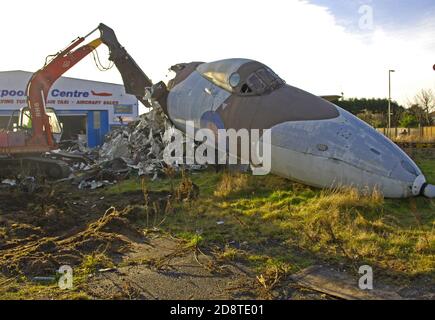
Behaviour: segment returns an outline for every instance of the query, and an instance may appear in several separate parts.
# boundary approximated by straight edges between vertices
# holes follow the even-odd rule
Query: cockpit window
[[[252,60],[235,58],[236,59],[228,59],[207,63],[199,64],[196,70],[204,77],[208,80],[212,82],[216,85],[230,92],[236,91],[236,86],[238,91],[239,90],[238,86],[240,86],[242,81],[244,77],[239,71],[240,67],[248,63],[252,62]],[[236,83],[237,77],[238,76],[234,74],[239,74],[239,80],[237,85],[233,87],[230,82]],[[229,79],[233,76],[232,80]]]
[[[268,70],[264,69],[259,69],[257,72],[258,75],[265,81],[269,84],[273,82],[274,81],[274,77]]]
[[[202,76],[217,86],[229,92],[244,95],[260,95],[269,93],[283,85],[284,81],[279,78],[270,68],[254,60],[243,59],[239,59],[229,59],[200,64],[196,69]]]
[[[250,88],[256,93],[260,94],[264,92],[266,88],[266,84],[258,77],[256,73],[252,73],[247,80],[247,83]]]
[[[266,83],[268,87],[272,90],[273,90],[281,86],[284,82],[281,78],[274,73],[271,69],[267,68],[262,68],[255,72],[266,82]]]
[[[242,85],[240,92],[243,94],[249,94],[260,95],[265,93],[270,92],[280,87],[284,82],[284,81],[277,76],[273,71],[268,68],[260,68],[248,76],[245,84]]]
[[[232,88],[234,88],[238,86],[240,82],[240,77],[239,73],[235,73],[231,74],[231,75],[229,79],[229,83]]]

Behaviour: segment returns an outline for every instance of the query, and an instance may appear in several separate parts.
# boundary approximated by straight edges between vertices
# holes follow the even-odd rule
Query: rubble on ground
[[[112,161],[117,158],[125,159],[126,165],[130,168],[137,169],[139,175],[154,175],[159,173],[164,168],[163,161],[163,152],[167,142],[164,139],[165,133],[171,126],[161,108],[153,108],[151,111],[140,116],[138,120],[126,126],[111,132],[106,136],[106,140],[99,152],[100,160]]]
[[[170,134],[175,130],[168,120],[162,109],[157,105],[147,113],[141,115],[138,120],[108,133],[102,146],[97,149],[90,149],[81,143],[69,141],[63,143],[64,151],[78,155],[85,156],[95,162],[93,164],[78,162],[71,165],[72,176],[67,179],[78,185],[79,189],[94,189],[113,184],[120,180],[127,178],[129,174],[135,173],[139,176],[149,176],[155,179],[164,172],[166,165],[163,159],[163,153],[165,148],[170,141]],[[202,165],[190,165],[182,168],[189,170],[200,170],[206,167]]]
[[[17,188],[23,192],[32,193],[38,188],[38,184],[35,177],[31,176],[23,176],[19,175],[14,179],[4,179],[0,181],[0,188],[12,188],[16,189]]]
[[[87,147],[82,141],[75,141],[71,140],[63,141],[59,144],[60,149],[46,153],[47,158],[59,159],[68,164],[71,170],[71,175],[55,182],[69,182],[75,185],[80,189],[95,189],[114,184],[128,178],[132,175],[150,177],[154,180],[160,176],[164,175],[168,166],[163,159],[164,150],[170,140],[175,129],[169,121],[160,106],[156,102],[154,106],[148,113],[143,114],[134,122],[111,131],[106,135],[104,144],[100,147],[92,149]],[[32,193],[36,188],[40,177],[35,176],[15,177],[3,177],[0,181],[0,188],[16,188]],[[177,171],[185,170],[189,171],[205,169],[205,165],[194,164],[181,166],[175,164],[171,166]]]
[[[13,187],[16,186],[17,183],[16,180],[12,179],[5,179],[1,181],[1,184],[4,185]]]

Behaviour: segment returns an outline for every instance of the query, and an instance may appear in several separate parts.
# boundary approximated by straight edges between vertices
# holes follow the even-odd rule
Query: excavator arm
[[[113,61],[122,76],[126,93],[133,95],[147,107],[151,107],[146,97],[146,88],[152,88],[153,98],[160,102],[164,110],[167,93],[166,85],[162,81],[153,86],[152,82],[125,49],[119,42],[113,30],[102,23],[85,37],[80,37],[75,40],[65,49],[60,52],[47,64],[33,75],[28,84],[27,88],[28,104],[31,114],[33,134],[28,143],[29,146],[45,146],[49,148],[56,147],[49,122],[49,118],[45,111],[45,106],[50,88],[62,75],[95,49],[102,43],[106,45],[110,52],[109,60]],[[100,30],[100,38],[94,40],[76,49],[90,35],[97,30]]]
[[[102,23],[100,23],[98,27],[101,35],[100,38],[103,44],[104,44],[109,48],[110,54],[109,58],[116,66],[122,77],[126,93],[136,96],[138,100],[142,102],[145,106],[150,107],[149,103],[144,97],[146,93],[145,88],[152,87],[153,83],[138,65],[126,50],[119,42],[113,30],[109,27]]]
[[[27,103],[30,110],[32,122],[32,127],[33,133],[27,144],[30,146],[37,146],[51,148],[55,147],[55,142],[53,138],[51,127],[49,122],[49,118],[45,111],[48,94],[50,89],[54,82],[81,60],[95,49],[102,43],[100,39],[96,39],[85,45],[84,45],[73,51],[77,47],[85,40],[87,36],[78,38],[71,43],[68,47],[60,52],[48,63],[42,68],[33,74],[27,86],[27,95],[28,99]]]
[[[26,91],[27,95],[27,108],[23,108],[21,118],[26,111],[30,111],[30,118],[26,128],[31,128],[31,136],[26,140],[27,133],[19,132],[0,132],[2,141],[7,141],[6,145],[0,146],[0,155],[7,156],[6,158],[0,157],[0,170],[19,169],[24,165],[36,170],[46,170],[47,176],[54,178],[60,178],[68,176],[70,171],[68,166],[62,161],[33,155],[49,151],[57,147],[54,140],[49,115],[47,115],[46,103],[50,89],[55,82],[67,71],[103,43],[110,49],[109,59],[113,61],[122,76],[127,93],[134,95],[146,106],[150,106],[148,100],[146,88],[150,88],[151,97],[165,104],[167,93],[167,89],[163,82],[153,85],[151,81],[140,68],[128,53],[119,43],[112,29],[101,24],[86,36],[77,38],[65,49],[54,55],[52,59],[39,70],[34,73],[28,83]],[[99,29],[101,34],[100,38],[94,40],[87,44],[82,45],[86,38]],[[55,153],[63,158],[72,156],[65,154]],[[14,156],[19,154],[19,162]],[[27,154],[33,156],[23,156]]]

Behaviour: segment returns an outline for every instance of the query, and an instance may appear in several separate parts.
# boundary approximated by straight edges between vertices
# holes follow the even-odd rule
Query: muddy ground
[[[0,271],[6,275],[45,276],[52,275],[54,270],[63,264],[78,265],[85,254],[90,254],[103,248],[110,254],[122,251],[129,241],[139,240],[142,236],[139,231],[134,228],[128,220],[135,213],[129,212],[120,213],[114,209],[108,210],[107,200],[99,194],[76,190],[75,186],[61,185],[45,185],[31,194],[15,189],[0,190],[0,227],[2,231],[0,237]],[[140,198],[136,193],[113,200],[121,209]]]
[[[176,238],[156,228],[144,231],[143,222],[151,218],[153,212],[144,210],[144,195],[142,191],[126,192],[108,196],[99,191],[81,190],[68,184],[44,185],[30,194],[15,188],[0,188],[0,274],[7,279],[25,279],[24,282],[33,283],[39,277],[53,277],[61,265],[70,265],[79,277],[75,289],[86,294],[87,298],[106,299],[244,299],[261,298],[268,294],[259,286],[255,272],[238,263],[219,262],[212,253],[187,245],[185,240]],[[164,210],[169,196],[169,192],[148,192],[146,201],[152,207]],[[51,291],[47,296],[38,294],[36,298],[57,298]],[[313,296],[322,298],[318,293],[305,292],[306,297]],[[87,262],[92,256],[91,270],[86,270]],[[289,292],[276,292],[287,297]],[[11,290],[20,290],[14,285]],[[296,294],[299,288],[291,290]]]
[[[89,299],[330,299],[343,298],[330,291],[314,290],[278,273],[260,279],[258,272],[241,262],[220,259],[213,249],[198,246],[167,232],[154,221],[152,228],[146,228],[147,222],[156,218],[156,213],[170,214],[170,201],[189,201],[190,193],[183,193],[131,191],[109,194],[101,190],[80,190],[68,183],[55,184],[43,183],[32,194],[13,187],[0,187],[0,287],[5,293],[23,290],[37,283],[38,277],[54,277],[60,266],[69,264],[74,270],[74,291]],[[46,285],[55,289],[46,291],[40,289],[36,293],[24,294],[23,298],[51,299],[70,298],[56,288],[56,279]]]

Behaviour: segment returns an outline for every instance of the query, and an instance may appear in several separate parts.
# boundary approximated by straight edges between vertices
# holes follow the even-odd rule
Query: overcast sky
[[[290,84],[319,95],[344,93],[345,97],[388,97],[388,69],[397,69],[392,79],[393,98],[404,104],[421,88],[435,88],[435,72],[431,69],[435,61],[435,0],[412,1],[408,0],[315,0],[309,1],[287,0],[269,0],[265,1],[245,0],[196,1],[192,0],[157,1],[117,0],[94,1],[88,0],[62,1],[40,0],[36,1],[6,0],[0,3],[0,27],[1,33],[0,70],[21,70],[34,71],[41,67],[47,55],[57,52],[77,36],[83,36],[102,22],[114,29],[120,41],[154,82],[164,80],[168,67],[175,63],[194,61],[210,61],[232,57],[244,57],[258,60],[268,65]],[[66,76],[118,83],[123,82],[116,69],[105,72],[98,71],[90,55],[68,72]],[[99,50],[102,62],[107,61],[107,49],[102,46]]]

